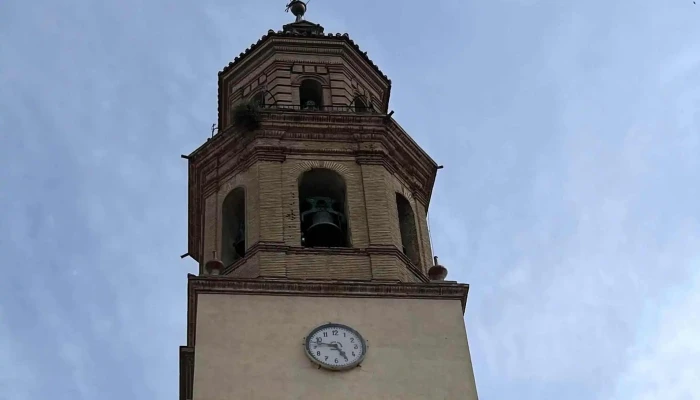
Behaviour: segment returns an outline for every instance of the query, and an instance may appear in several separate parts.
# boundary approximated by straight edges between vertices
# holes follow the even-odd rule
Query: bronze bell
[[[302,106],[303,109],[310,110],[318,110],[318,108],[316,104],[313,100],[307,100]]]
[[[345,215],[333,209],[334,202],[331,198],[323,197],[313,197],[305,200],[311,205],[310,209],[302,213],[301,216],[303,235],[303,244],[307,247],[340,247],[345,245],[345,236],[342,227]]]

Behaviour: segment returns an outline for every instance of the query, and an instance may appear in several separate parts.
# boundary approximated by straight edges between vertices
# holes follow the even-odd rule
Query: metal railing
[[[266,110],[304,111],[333,112],[355,113],[360,114],[376,114],[378,111],[371,107],[356,107],[352,105],[312,105],[314,106],[298,104],[265,104],[260,106],[260,108]]]

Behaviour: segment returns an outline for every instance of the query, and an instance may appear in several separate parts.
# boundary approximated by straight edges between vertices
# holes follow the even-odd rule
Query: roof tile
[[[329,33],[324,35],[323,33],[294,32],[276,31],[269,29],[267,34],[262,36],[259,40],[248,48],[221,70],[218,74],[221,75],[227,72],[240,62],[255,49],[271,37],[309,37],[336,40],[341,40],[349,44],[357,50],[364,60],[370,64],[375,70],[382,77],[391,85],[391,81],[368,56],[366,50],[365,52],[361,51],[359,45],[352,40],[347,33]]]

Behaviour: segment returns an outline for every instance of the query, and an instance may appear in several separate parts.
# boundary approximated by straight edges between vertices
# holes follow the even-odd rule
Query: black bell
[[[345,235],[342,228],[344,220],[344,215],[333,209],[334,202],[331,198],[323,197],[313,197],[305,200],[311,205],[311,208],[301,214],[303,241],[304,246],[309,247],[341,247],[345,245]]]

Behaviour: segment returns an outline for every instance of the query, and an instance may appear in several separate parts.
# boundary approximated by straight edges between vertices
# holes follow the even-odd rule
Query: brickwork
[[[232,132],[229,108],[243,100],[264,92],[266,104],[299,104],[299,85],[305,79],[313,79],[321,83],[324,104],[349,107],[358,95],[381,114],[387,112],[383,99],[389,99],[390,82],[372,69],[356,50],[345,41],[325,38],[293,38],[278,36],[265,41],[232,68],[225,69],[219,76],[220,130],[232,139],[217,137],[205,146],[208,150],[202,157],[202,177],[191,181],[198,185],[191,200],[202,202],[201,208],[195,204],[191,218],[202,218],[193,227],[202,227],[200,247],[194,253],[202,265],[212,257],[214,249],[221,255],[222,202],[228,193],[240,185],[246,189],[246,249],[255,248],[255,253],[237,261],[225,271],[233,276],[254,277],[316,278],[406,281],[422,281],[431,262],[430,245],[427,234],[425,194],[414,196],[416,185],[432,184],[429,179],[434,164],[409,138],[392,142],[391,135],[405,135],[402,129],[386,128],[386,121],[371,116],[350,125],[338,125],[319,131],[324,115],[318,114],[312,125],[302,121],[306,116],[280,123],[270,119],[265,128],[250,134]],[[313,168],[325,168],[337,172],[345,182],[345,213],[350,247],[361,253],[304,253],[301,244],[298,186],[300,174]],[[418,262],[412,263],[401,253],[402,241],[395,193],[401,193],[410,203],[415,220],[415,233],[420,255]],[[427,168],[411,158],[399,159],[403,166],[386,157],[415,151]],[[419,179],[410,176],[414,170],[423,174]],[[405,148],[398,153],[394,147],[398,143]]]
[[[389,179],[389,173],[382,165],[362,165],[361,169],[363,182],[365,202],[365,208],[367,215],[369,239],[371,244],[385,245],[390,244],[396,245],[395,236],[399,225],[393,225],[391,215],[393,215],[388,183]]]
[[[283,242],[283,215],[281,189],[282,187],[282,167],[280,163],[266,161],[258,163],[255,167],[258,171],[258,206],[256,212],[260,219],[260,240],[267,242]]]
[[[324,168],[332,170],[341,175],[346,185],[346,209],[351,247],[355,249],[362,249],[377,245],[383,246],[388,245],[401,249],[401,238],[395,198],[396,193],[408,193],[399,180],[381,165],[362,165],[353,160],[329,156],[326,160],[297,156],[282,162],[263,161],[253,164],[249,169],[228,177],[220,186],[218,193],[210,195],[205,202],[205,216],[204,255],[211,255],[214,249],[221,255],[222,247],[220,230],[223,225],[222,205],[227,194],[240,185],[246,189],[246,245],[248,249],[258,243],[275,243],[293,248],[301,248],[298,191],[298,180],[303,173],[313,168]],[[287,254],[283,252],[264,252],[242,262],[233,275],[249,277],[254,273],[269,277],[312,278],[344,279],[414,281],[418,279],[407,267],[407,263],[393,255],[345,254]],[[425,220],[418,218],[417,227]],[[307,142],[313,147],[319,144],[314,142]],[[416,265],[424,272],[424,265]],[[413,213],[420,213],[417,206]],[[417,202],[412,199],[412,207]],[[420,259],[426,260],[429,254]]]
[[[260,275],[266,277],[284,278],[287,277],[287,264],[289,264],[285,254],[280,252],[264,252],[260,254]]]
[[[371,280],[372,277],[369,257],[364,255],[324,254],[320,254],[312,252],[305,254],[301,253],[287,255],[287,266],[288,277],[294,279],[322,279],[345,280]]]
[[[225,271],[225,274],[237,278],[256,278],[260,277],[261,273],[260,268],[260,254],[254,254],[241,261],[241,264],[237,265],[233,265],[237,268],[229,272]]]
[[[361,66],[364,62],[354,55],[355,51],[342,42],[319,40],[307,40],[303,46],[299,46],[298,40],[277,38],[269,41],[255,51],[255,55],[248,58],[242,65],[220,76],[220,85],[223,90],[220,94],[220,99],[225,107],[220,104],[220,124],[223,129],[231,125],[229,110],[237,103],[261,91],[265,92],[265,104],[299,104],[299,86],[302,80],[308,78],[315,79],[322,83],[324,104],[336,106],[349,106],[355,97],[361,96],[377,110],[381,112],[386,112],[381,100],[388,97],[389,86],[374,77],[365,75],[366,70]]]
[[[219,73],[218,131],[189,156],[188,227],[188,254],[200,263],[200,276],[189,275],[188,294],[187,346],[181,348],[180,399],[265,397],[326,398],[330,395],[354,398],[359,387],[364,398],[477,398],[463,321],[468,285],[430,281],[426,273],[433,263],[426,216],[438,166],[391,117],[388,109],[391,83],[348,36],[324,34],[322,27],[306,21],[286,25],[281,32],[270,31]],[[361,329],[373,343],[370,356],[364,360],[377,377],[359,368],[343,372],[343,379],[333,379],[305,360],[298,341],[315,324],[337,318]],[[314,197],[331,197],[345,216],[346,240],[334,230],[326,236],[316,235],[311,223],[339,221],[335,212],[324,211]],[[233,107],[250,99],[264,100],[255,129],[232,123]],[[245,255],[232,246],[239,237],[242,193],[245,197]],[[228,263],[220,274],[209,275],[203,266],[215,256]],[[301,221],[300,199],[304,206],[317,205],[312,222]],[[323,107],[300,109],[300,89],[306,100],[322,101]],[[247,339],[257,353],[241,352],[238,344]],[[358,99],[373,112],[354,108]],[[274,356],[276,363],[259,362]],[[285,346],[270,347],[272,341]]]
[[[427,213],[426,209],[420,202],[416,201],[414,202],[415,210],[415,214],[418,221],[417,225],[420,250],[422,257],[422,263],[421,268],[426,275],[428,271],[433,264],[433,258],[431,244],[428,230]]]
[[[398,257],[387,255],[371,255],[372,271],[372,276],[373,280],[382,280],[401,281],[405,275],[402,270]]]
[[[414,213],[419,249],[421,255],[420,266],[426,275],[428,270],[433,264],[431,246],[428,231],[427,211],[425,206],[413,196],[407,185],[398,177],[394,175],[393,183],[393,187],[396,193],[403,195],[410,203]],[[400,236],[399,241],[400,244]]]
[[[210,195],[205,201],[205,211],[203,227],[204,227],[204,238],[203,253],[207,260],[211,259],[215,250],[217,250],[217,241],[219,227],[217,219],[217,201],[215,195]],[[203,267],[204,265],[203,261],[200,265],[200,274],[203,273]]]

